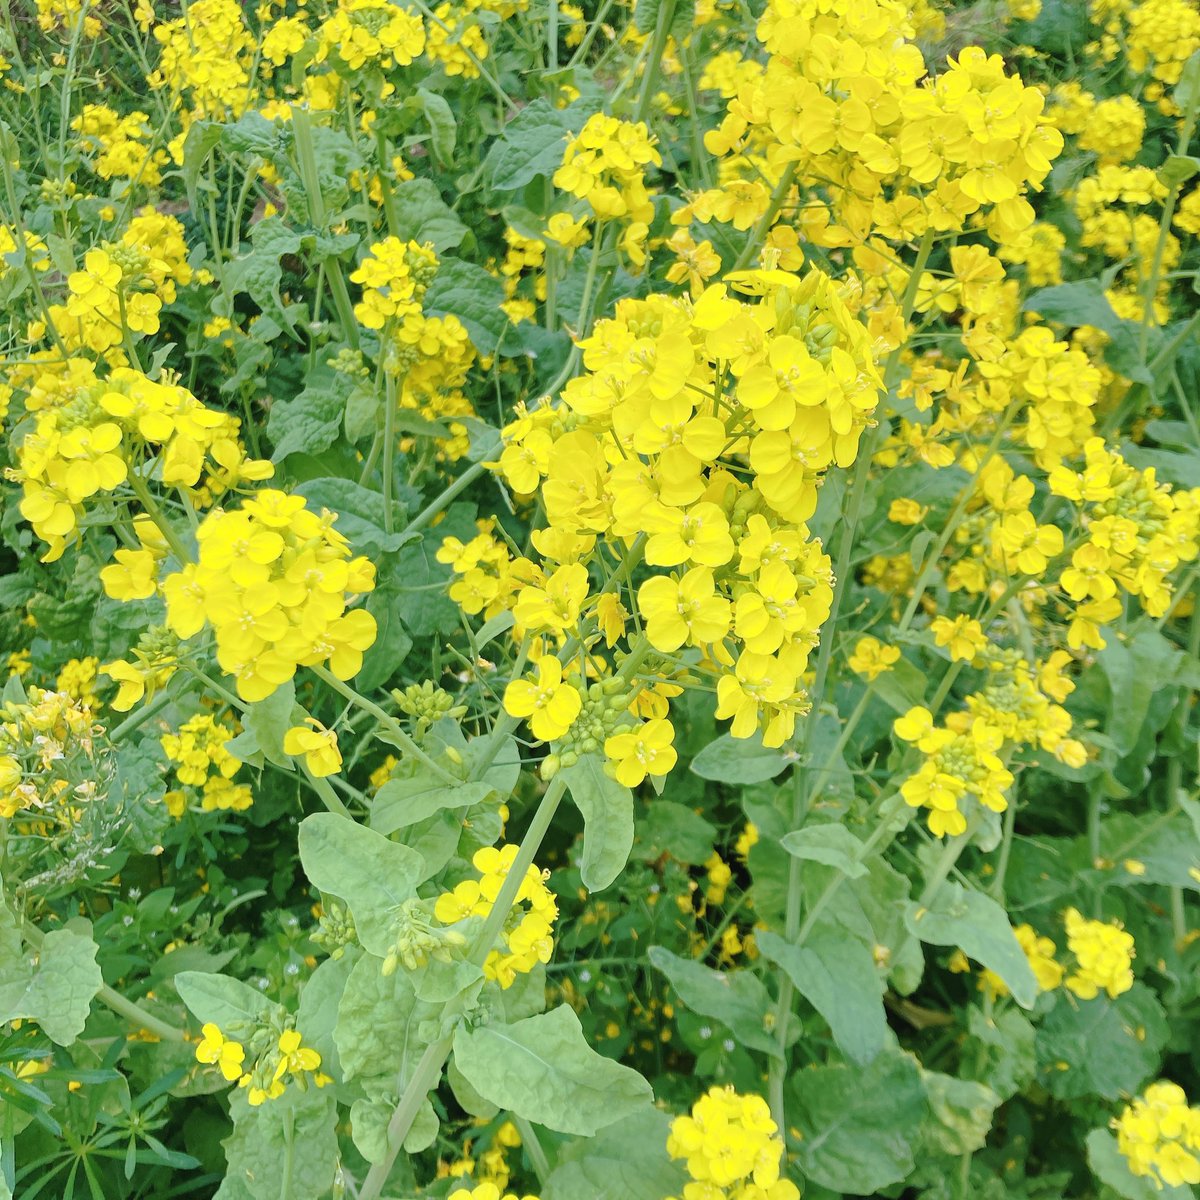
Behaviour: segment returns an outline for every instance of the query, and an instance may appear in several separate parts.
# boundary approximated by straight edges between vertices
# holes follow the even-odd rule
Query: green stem
[[[430,757],[387,712],[322,666],[315,665],[309,668],[315,675],[357,707],[373,716],[394,740],[397,745],[433,774],[440,782],[453,786],[462,783]]]
[[[634,122],[646,121],[659,75],[668,38],[675,14],[676,0],[660,0],[656,18],[655,28],[636,109],[634,116]]]
[[[737,271],[745,269],[759,251],[795,180],[798,164],[792,162],[787,164],[770,196],[767,208],[755,224],[746,242],[734,263],[732,270]]]
[[[971,839],[978,824],[978,814],[974,814],[968,822],[967,829],[945,843],[932,871],[926,880],[925,885],[918,902],[918,907],[922,909],[927,908],[952,870]]]
[[[440,1078],[443,1066],[452,1046],[451,1034],[428,1046],[414,1071],[389,1120],[387,1131],[387,1148],[383,1158],[372,1166],[359,1191],[358,1200],[378,1200],[410,1128],[426,1097]],[[553,819],[565,790],[565,780],[560,773],[548,786],[521,842],[516,856],[469,956],[469,961],[482,966],[506,920],[530,866]],[[461,1001],[451,1000],[443,1013],[443,1022],[459,1015]]]
[[[173,526],[167,518],[153,496],[144,480],[137,475],[131,464],[128,469],[127,480],[132,490],[156,525],[178,560],[181,566],[185,566],[192,560]]]
[[[551,1167],[544,1148],[532,1123],[522,1117],[509,1113],[519,1132],[528,1158],[540,1185],[544,1186],[551,1173]]]
[[[414,518],[409,522],[404,531],[405,535],[417,532],[428,525],[463,491],[488,471],[486,463],[497,459],[503,448],[503,442],[495,442],[484,451],[480,460],[469,467],[450,484]]]
[[[396,377],[390,372],[385,372],[385,386],[382,461],[384,518],[384,531],[390,536],[394,531],[394,521],[393,504],[396,442],[396,410],[398,402],[398,389]]]

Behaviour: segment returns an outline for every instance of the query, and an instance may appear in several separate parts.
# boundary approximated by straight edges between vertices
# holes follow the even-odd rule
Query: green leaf
[[[400,183],[394,190],[398,222],[398,237],[423,243],[431,243],[439,256],[459,245],[467,233],[467,229],[445,202],[432,180],[417,178]]]
[[[942,1152],[956,1157],[982,1149],[992,1124],[993,1113],[1000,1103],[1000,1097],[990,1088],[980,1083],[930,1071],[923,1071],[922,1076],[929,1108],[929,1119],[926,1124],[926,1133],[932,1143]]]
[[[647,958],[653,967],[666,975],[685,1006],[699,1015],[710,1017],[726,1025],[743,1044],[776,1058],[782,1057],[776,1040],[765,1028],[765,1018],[770,1007],[770,1000],[764,984],[757,976],[746,970],[723,972],[711,969],[698,962],[680,957],[660,945],[649,948]]]
[[[381,1162],[385,1158],[387,1150],[387,1131],[396,1101],[393,1087],[354,1101],[350,1111],[352,1141],[367,1161],[373,1163]],[[439,1128],[438,1118],[430,1101],[426,1099],[422,1103],[403,1143],[403,1148],[407,1154],[417,1154],[435,1142]]]
[[[346,946],[340,957],[326,959],[319,964],[302,988],[297,1015],[297,1026],[302,1032],[305,1045],[314,1048],[321,1055],[323,1071],[335,1078],[342,1078],[342,1071],[334,1037],[340,1005],[351,971],[363,953],[355,946]]]
[[[973,1006],[968,1012],[968,1038],[964,1045],[962,1061],[966,1066],[969,1077],[989,1086],[1005,1101],[1029,1084],[1036,1074],[1036,1032],[1029,1020],[1018,1009],[1007,1007],[998,1009],[989,1017]]]
[[[852,1062],[867,1064],[885,1048],[889,1033],[883,1002],[883,989],[870,947],[832,926],[815,929],[802,946],[797,946],[767,929],[756,934],[757,945],[763,956],[783,969],[799,993],[807,999],[827,1023],[839,1048]]]
[[[247,292],[264,314],[293,336],[297,336],[293,322],[283,303],[281,295],[282,269],[280,260],[283,255],[298,255],[302,247],[302,233],[286,227],[279,216],[271,216],[255,224],[251,231],[252,250],[225,265],[225,282],[233,293]]]
[[[96,962],[97,946],[90,935],[66,927],[46,934],[32,970],[27,962],[13,963],[10,958],[13,947],[11,932],[5,938],[5,979],[0,988],[0,1025],[18,1018],[36,1021],[49,1039],[62,1046],[70,1046],[83,1031],[94,998],[103,985],[103,978]]]
[[[185,1006],[200,1023],[214,1023],[228,1036],[247,1031],[278,1006],[259,990],[235,978],[221,974],[195,971],[182,971],[173,977],[174,984]]]
[[[1169,155],[1157,172],[1157,176],[1160,183],[1169,188],[1177,186],[1187,181],[1200,171],[1200,158],[1183,155]]]
[[[197,120],[189,127],[183,143],[182,176],[189,204],[194,212],[200,208],[197,191],[200,173],[212,150],[221,142],[223,130],[222,124],[205,120]]]
[[[1115,1136],[1106,1128],[1098,1128],[1089,1133],[1085,1142],[1088,1162],[1097,1179],[1126,1200],[1194,1200],[1194,1189],[1187,1186],[1159,1186],[1157,1178],[1134,1175],[1119,1149]]]
[[[591,892],[603,891],[617,879],[627,864],[634,837],[633,798],[631,790],[610,777],[604,771],[602,755],[585,753],[573,766],[562,768],[568,791],[583,816],[585,826],[580,871],[583,884]]]
[[[821,825],[808,826],[785,835],[780,843],[787,852],[797,859],[815,861],[832,867],[851,880],[867,874],[867,868],[860,860],[864,844],[845,827],[835,822]]]
[[[484,1099],[557,1132],[590,1136],[653,1101],[650,1085],[635,1071],[597,1053],[587,1044],[576,1013],[565,1003],[552,1011],[509,1024],[490,1024],[472,1030],[461,1024],[454,1035],[454,1058],[463,1076]]]
[[[382,973],[382,959],[368,954],[359,959],[351,971],[338,1005],[336,1026],[333,1034],[344,1078],[385,1076],[393,1080],[401,1074],[410,1072],[426,1048],[419,1032],[422,1023],[438,1015],[439,1006],[417,1000],[410,975],[401,969],[386,977]]]
[[[669,20],[669,34],[676,42],[682,43],[691,31],[695,17],[695,0],[637,0],[635,7],[634,18],[636,29],[643,34],[652,34],[660,19]],[[672,6],[668,16],[662,16],[668,4]]]
[[[405,901],[412,898],[421,875],[422,859],[417,852],[347,818],[326,812],[309,815],[300,825],[298,842],[301,861],[311,883],[325,893],[339,897],[350,907],[360,943],[372,953],[384,957],[394,945],[394,911]]]
[[[1141,1085],[1156,1073],[1170,1032],[1162,1008],[1150,989],[1140,982],[1114,1000],[1103,994],[1091,1000],[1079,1000],[1067,991],[1060,994],[1054,1007],[1041,1024],[1037,1037],[1038,1079],[1056,1098],[1072,1099],[1093,1095],[1110,1100],[1136,1093]]]
[[[1182,68],[1179,80],[1173,92],[1173,98],[1176,105],[1185,113],[1200,106],[1200,50],[1196,50],[1189,57]]]
[[[289,1200],[321,1200],[332,1188],[338,1161],[338,1144],[335,1129],[337,1108],[332,1089],[309,1087],[305,1090],[289,1086],[280,1098],[251,1108],[246,1089],[232,1089],[229,1109],[233,1122],[233,1131],[223,1144],[226,1150],[228,1177],[242,1186],[254,1200],[278,1200],[285,1194]]]
[[[501,340],[510,326],[508,318],[500,307],[505,299],[503,284],[480,266],[455,258],[443,258],[436,275],[425,296],[425,309],[430,315],[439,316],[453,314],[461,320],[480,356],[489,356],[496,353]]]
[[[349,396],[356,386],[356,381],[345,373],[334,371],[322,363],[310,375],[303,390],[291,400],[277,400],[272,404],[267,421],[267,434],[274,446],[272,461],[279,464],[292,453],[319,455],[335,443],[341,432]]]
[[[539,176],[550,178],[562,163],[568,140],[581,129],[593,109],[590,105],[574,104],[564,109],[557,109],[544,98],[538,97],[525,107],[505,128],[501,136],[492,145],[486,161],[493,189],[500,191],[516,191],[524,188]]]
[[[288,681],[266,698],[248,705],[242,717],[243,732],[226,744],[228,751],[245,762],[261,752],[268,761],[289,771],[294,770],[292,757],[283,751],[284,736],[289,728],[303,722],[306,715],[302,709],[297,711],[294,682]]]
[[[690,865],[701,865],[711,856],[717,831],[712,823],[687,806],[670,800],[660,799],[648,804],[645,816],[637,823],[638,856],[645,861],[654,861],[666,853],[679,862]]]
[[[416,97],[427,120],[430,131],[430,145],[435,159],[443,166],[449,166],[452,162],[456,143],[457,127],[451,106],[442,95],[417,87]]]
[[[922,909],[914,902],[910,907],[907,918],[908,929],[924,942],[936,945],[958,947],[970,958],[990,969],[1005,982],[1018,1004],[1025,1008],[1031,1008],[1039,993],[1037,981],[1002,907],[988,896],[952,882],[943,884],[927,909]]]
[[[899,1052],[877,1056],[866,1069],[842,1065],[807,1068],[792,1076],[787,1113],[790,1126],[800,1132],[799,1140],[792,1143],[799,1167],[806,1177],[837,1192],[867,1197],[906,1178],[915,1165],[914,1153],[927,1106],[919,1070],[913,1058]]]
[[[1112,307],[1099,280],[1081,280],[1041,289],[1033,293],[1025,300],[1024,309],[1038,313],[1047,319],[1071,328],[1087,325],[1093,326],[1112,336],[1118,332],[1122,323]]]
[[[296,486],[295,491],[306,498],[309,507],[315,511],[327,509],[336,515],[336,531],[348,539],[355,553],[365,555],[376,561],[386,552],[397,550],[418,536],[399,532],[385,533],[385,504],[381,495],[350,480],[333,477],[305,480]],[[393,502],[393,529],[402,530],[405,522],[403,507]]]
[[[390,581],[383,586],[378,587],[368,595],[364,607],[376,620],[377,630],[375,642],[365,651],[362,668],[354,678],[357,689],[361,692],[368,692],[387,683],[402,666],[413,647],[413,640],[409,635],[402,620],[402,590]]]
[[[648,1107],[611,1125],[593,1138],[577,1140],[561,1148],[556,1156],[554,1169],[540,1190],[542,1200],[634,1200],[660,1200],[664,1197],[680,1195],[689,1178],[683,1164],[670,1160],[665,1149],[670,1123],[669,1117],[656,1109]]]
[[[446,784],[436,779],[423,768],[419,768],[415,777],[391,779],[378,790],[371,809],[371,828],[386,835],[415,824],[442,810],[459,810],[496,798],[495,789],[485,781]]]
[[[690,768],[693,773],[709,781],[740,785],[765,782],[779,774],[792,760],[779,751],[763,747],[760,734],[756,733],[752,737],[743,739],[725,733],[703,748],[691,762]]]

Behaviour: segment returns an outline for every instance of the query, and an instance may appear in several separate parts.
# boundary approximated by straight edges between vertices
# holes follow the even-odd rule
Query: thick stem
[[[656,24],[643,79],[642,86],[634,116],[634,121],[644,121],[647,117],[660,71],[666,45],[674,18],[676,4],[675,0],[661,0],[657,14]]]

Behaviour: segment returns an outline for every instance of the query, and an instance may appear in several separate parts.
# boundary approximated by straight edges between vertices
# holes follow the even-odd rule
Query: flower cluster
[[[183,723],[177,733],[163,735],[161,743],[168,760],[175,764],[175,774],[179,783],[201,790],[201,806],[204,811],[225,810],[243,811],[253,804],[253,795],[250,786],[231,782],[243,763],[226,750],[227,745],[237,732],[208,713],[200,713]],[[181,792],[168,793],[167,802],[173,816],[181,817],[186,805],[186,795]]]
[[[485,975],[505,988],[511,987],[518,974],[530,972],[539,963],[548,962],[553,950],[553,927],[558,911],[554,894],[545,884],[547,874],[530,864],[515,898],[513,908],[499,937],[501,946],[490,949],[484,965]],[[517,855],[518,845],[510,844],[501,848],[483,847],[473,855],[472,864],[481,877],[460,881],[453,890],[438,897],[434,910],[435,918],[444,925],[453,926],[472,917],[487,918]]]
[[[1161,1080],[1148,1086],[1141,1096],[1135,1098],[1112,1123],[1117,1135],[1118,1148],[1125,1157],[1131,1172],[1137,1176],[1150,1178],[1157,1187],[1190,1187],[1200,1183],[1200,1109],[1190,1106],[1182,1088],[1172,1082]]]
[[[215,1023],[205,1023],[202,1028],[202,1038],[195,1051],[197,1062],[217,1066],[224,1078],[246,1089],[248,1102],[253,1108],[282,1096],[290,1083],[304,1090],[310,1083],[320,1088],[331,1082],[331,1078],[321,1072],[321,1056],[316,1050],[303,1045],[301,1035],[293,1026],[278,1030],[255,1026],[241,1042],[227,1037]],[[245,1065],[250,1049],[251,1065]]]
[[[740,1095],[731,1088],[713,1087],[692,1106],[691,1114],[673,1119],[666,1147],[672,1158],[685,1159],[691,1180],[683,1189],[682,1200],[799,1200],[799,1189],[779,1174],[783,1143],[765,1100],[755,1095]]]
[[[239,696],[248,701],[261,700],[294,676],[297,667],[324,664],[340,679],[349,679],[361,669],[363,652],[373,644],[377,632],[374,618],[363,609],[346,610],[353,596],[374,589],[375,567],[364,557],[352,557],[348,541],[332,527],[336,516],[325,509],[319,516],[306,507],[304,497],[264,488],[234,510],[215,510],[202,521],[197,533],[199,560],[168,576],[163,583],[169,627],[181,638],[191,638],[209,624],[215,632],[218,663],[236,679]]]
[[[626,122],[599,112],[590,117],[578,134],[567,145],[561,165],[554,174],[554,184],[571,195],[586,201],[593,215],[600,220],[622,219],[647,226],[654,209],[645,182],[646,167],[661,165],[662,159],[644,122]]]
[[[1112,999],[1133,987],[1133,976],[1131,966],[1135,950],[1133,937],[1125,931],[1119,922],[1109,923],[1083,917],[1075,908],[1068,908],[1064,915],[1068,948],[1075,959],[1075,966],[1066,979],[1066,987],[1081,999],[1093,999],[1103,990]]]

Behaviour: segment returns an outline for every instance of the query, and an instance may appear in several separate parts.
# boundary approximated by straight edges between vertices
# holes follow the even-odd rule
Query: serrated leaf
[[[537,97],[506,125],[501,135],[492,145],[487,160],[493,189],[500,191],[518,191],[539,177],[550,178],[561,164],[569,138],[579,131],[592,111],[592,107],[576,103],[564,109],[557,109],[544,98]]]
[[[562,768],[568,791],[583,816],[585,827],[580,869],[583,884],[591,892],[601,891],[611,885],[620,875],[627,864],[634,837],[633,798],[631,790],[605,774],[601,755],[585,753],[573,766]]]
[[[995,972],[1009,988],[1015,1000],[1024,1008],[1031,1008],[1040,990],[1026,956],[1015,936],[1004,909],[992,899],[982,893],[952,882],[942,884],[928,908],[923,909],[915,903],[908,909],[907,922],[909,930],[924,942],[936,945],[958,947],[970,958]]]
[[[832,867],[848,878],[859,878],[867,873],[867,868],[860,860],[864,844],[845,827],[836,823],[809,826],[787,833],[779,843],[792,856],[799,859],[819,862]]]
[[[299,254],[302,244],[302,234],[285,226],[281,218],[272,215],[253,226],[251,233],[251,249],[225,266],[225,281],[232,293],[247,292],[261,310],[281,328],[296,338],[296,329],[281,297],[282,269],[281,256]]]
[[[869,947],[834,927],[817,928],[801,946],[794,945],[769,930],[757,932],[756,943],[763,956],[783,969],[799,993],[809,1001],[829,1026],[838,1047],[852,1061],[862,1064],[870,1062],[886,1046],[888,1031],[881,980]]]
[[[776,1058],[782,1057],[776,1041],[767,1030],[764,1022],[771,1004],[765,986],[757,976],[746,970],[716,971],[698,962],[680,957],[663,947],[654,945],[646,954],[650,964],[667,976],[683,1004],[697,1014],[715,1019],[726,1025],[743,1044]]]
[[[300,825],[298,841],[301,861],[309,881],[323,892],[340,898],[350,907],[360,943],[371,953],[384,957],[392,948],[395,935],[394,924],[397,907],[413,897],[422,870],[422,856],[408,847],[394,842],[348,818],[330,813],[310,814]]]
[[[597,1053],[587,1043],[577,1016],[566,1003],[552,1011],[509,1024],[489,1024],[473,1030],[461,1024],[454,1035],[454,1058],[460,1072],[484,1099],[551,1130],[588,1137],[653,1101],[651,1086],[635,1071]]]
[[[319,455],[334,444],[341,432],[348,398],[356,382],[346,374],[332,371],[323,364],[313,372],[302,391],[291,400],[279,400],[272,404],[267,423],[267,434],[275,446],[271,460],[277,464],[293,453]]]

